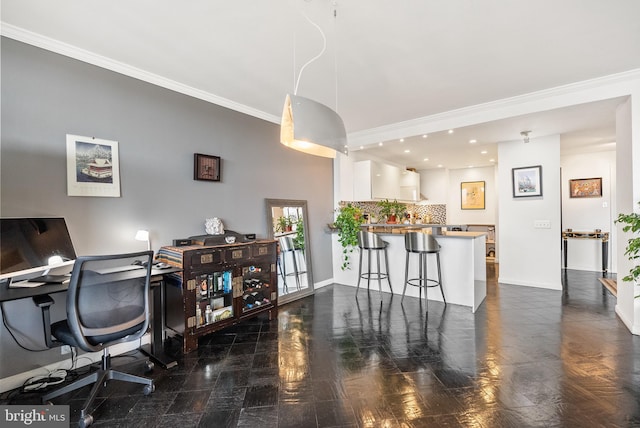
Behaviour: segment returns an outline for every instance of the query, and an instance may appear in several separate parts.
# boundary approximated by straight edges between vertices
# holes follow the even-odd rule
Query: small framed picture
[[[513,198],[526,197],[542,196],[542,168],[539,164],[538,166],[533,166],[517,168],[512,169]]]
[[[461,210],[480,210],[485,209],[485,181],[476,181],[474,182],[461,182]]]
[[[219,156],[215,156],[196,153],[194,156],[194,180],[211,181],[220,181],[220,166],[221,161]]]
[[[602,177],[598,178],[574,179],[569,180],[570,196],[572,198],[579,198],[602,197]]]

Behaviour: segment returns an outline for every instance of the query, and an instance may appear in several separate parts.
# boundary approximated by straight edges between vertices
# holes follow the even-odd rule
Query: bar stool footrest
[[[381,273],[376,272],[373,272],[369,273],[362,273],[360,277],[363,279],[372,280],[379,280],[388,279],[389,275],[388,274],[383,272]]]
[[[407,284],[416,287],[420,288],[424,288],[439,287],[440,283],[435,279],[428,279],[412,278],[407,280]],[[418,283],[423,281],[423,284]],[[415,281],[419,281],[416,284]]]

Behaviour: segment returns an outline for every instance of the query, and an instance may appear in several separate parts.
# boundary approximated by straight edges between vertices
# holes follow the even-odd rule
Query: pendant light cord
[[[326,50],[327,43],[326,42],[326,37],[320,26],[315,23],[302,11],[299,12],[304,16],[306,20],[316,28],[317,28],[321,35],[322,36],[323,44],[322,50],[315,56],[308,61],[302,66],[300,70],[295,84],[294,95],[297,95],[298,85],[299,87],[300,80],[302,73],[307,66],[322,56]]]

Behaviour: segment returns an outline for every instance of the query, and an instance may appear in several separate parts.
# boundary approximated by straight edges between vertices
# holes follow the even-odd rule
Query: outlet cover
[[[539,229],[549,229],[551,228],[551,224],[550,220],[535,220],[534,223],[534,228]]]

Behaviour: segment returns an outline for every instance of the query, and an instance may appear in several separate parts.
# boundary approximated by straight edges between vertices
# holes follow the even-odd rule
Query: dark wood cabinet
[[[166,327],[183,337],[183,351],[187,353],[197,349],[199,337],[228,327],[266,312],[270,319],[277,317],[277,274],[276,270],[277,254],[276,241],[264,240],[213,246],[162,247],[159,251],[158,258],[162,262],[181,268],[181,272],[168,275],[166,279],[165,308]]]

